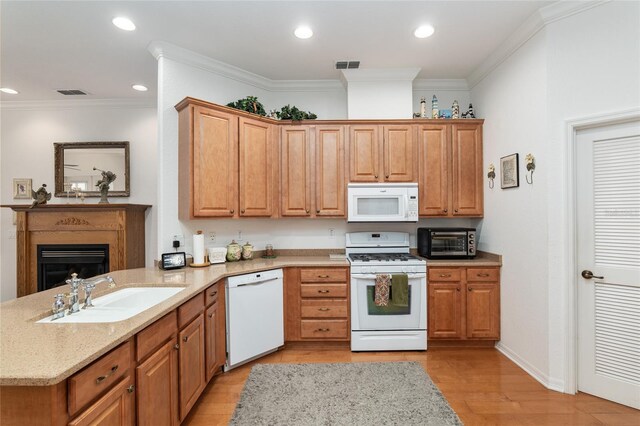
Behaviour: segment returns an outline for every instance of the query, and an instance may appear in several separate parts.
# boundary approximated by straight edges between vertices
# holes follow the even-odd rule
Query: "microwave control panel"
[[[413,195],[410,195],[408,201],[408,209],[407,213],[408,217],[408,220],[413,220],[417,221],[418,219],[418,197]]]

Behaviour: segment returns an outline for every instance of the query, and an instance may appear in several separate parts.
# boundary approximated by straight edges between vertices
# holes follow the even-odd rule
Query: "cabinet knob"
[[[306,209],[306,213],[310,213],[310,209]]]
[[[388,173],[385,177],[388,179],[389,177]]]
[[[186,337],[183,337],[183,342],[187,342],[188,340],[188,336],[184,336]]]
[[[212,318],[213,317],[213,313],[211,313],[207,315],[209,316],[207,317]]]
[[[460,287],[457,287],[456,289],[459,293],[460,291]]]
[[[127,389],[128,393],[133,393],[135,389],[134,385],[130,385]]]
[[[320,210],[318,209],[317,208],[316,213],[320,213]]]
[[[232,209],[230,211],[231,214],[234,214],[234,211],[236,210]]]
[[[242,209],[241,212],[243,215],[245,213],[245,209]]]
[[[180,346],[179,345],[177,342],[174,346],[174,349],[178,350]]]
[[[457,213],[458,211],[458,209],[456,209],[453,211]]]
[[[471,292],[472,290],[472,288],[470,287],[468,287],[468,291]]]
[[[447,213],[448,211],[448,209],[444,209],[444,213]]]
[[[377,180],[378,176],[377,174],[373,176],[375,177],[373,178],[376,178]]]

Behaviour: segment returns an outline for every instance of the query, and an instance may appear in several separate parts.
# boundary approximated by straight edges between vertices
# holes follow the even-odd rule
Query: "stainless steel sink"
[[[82,309],[78,312],[52,321],[52,315],[36,322],[40,323],[48,323],[52,324],[65,323],[105,323],[121,321],[132,317],[162,302],[184,289],[184,287],[129,287],[114,292],[94,299],[92,308]]]

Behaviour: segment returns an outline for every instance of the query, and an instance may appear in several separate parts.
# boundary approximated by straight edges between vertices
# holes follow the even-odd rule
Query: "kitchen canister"
[[[227,251],[226,258],[228,262],[239,261],[241,258],[242,247],[234,240],[232,240],[232,241],[227,247]]]
[[[245,260],[249,260],[253,258],[253,247],[248,241],[246,244],[242,246],[242,259]]]

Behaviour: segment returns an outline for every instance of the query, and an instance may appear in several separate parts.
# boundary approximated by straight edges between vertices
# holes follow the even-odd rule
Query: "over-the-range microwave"
[[[418,222],[418,183],[349,183],[347,192],[348,198],[347,204],[348,212],[348,222]]]

